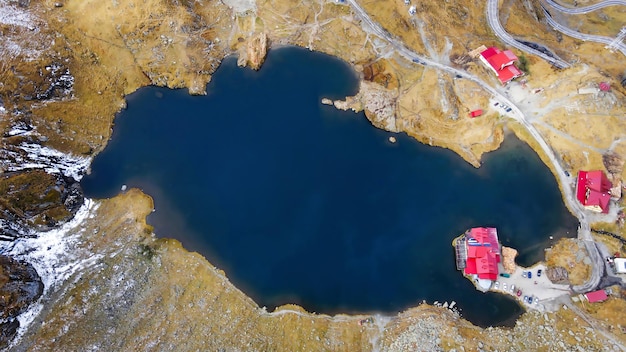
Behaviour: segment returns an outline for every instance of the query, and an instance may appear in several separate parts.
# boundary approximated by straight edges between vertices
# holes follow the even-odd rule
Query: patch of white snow
[[[14,151],[7,151],[7,153],[14,158],[14,162],[5,162],[4,168],[8,171],[17,171],[37,168],[41,168],[48,172],[59,172],[67,177],[71,177],[78,181],[80,180],[90,164],[92,159],[89,157],[84,157],[63,153],[55,149],[32,143],[22,143],[16,147],[27,153],[25,156],[18,152]]]
[[[20,238],[6,246],[0,253],[31,264],[40,276],[44,285],[43,298],[49,293],[57,290],[59,286],[79,270],[93,265],[100,259],[102,255],[91,255],[79,257],[77,250],[78,238],[83,229],[79,230],[82,224],[99,207],[90,199],[85,199],[85,202],[77,212],[72,220],[57,229],[35,234],[37,237],[25,238]],[[33,304],[29,309],[17,317],[20,323],[20,327],[12,344],[17,343],[31,322],[36,318],[43,308],[42,298],[38,302]]]

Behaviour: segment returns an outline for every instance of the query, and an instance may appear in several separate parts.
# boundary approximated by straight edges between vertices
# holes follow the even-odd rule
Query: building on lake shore
[[[487,289],[491,286],[491,282],[497,279],[499,272],[498,264],[501,262],[501,251],[496,228],[477,227],[466,231],[465,234],[455,240],[456,264],[458,270],[463,271],[464,275],[472,277],[477,280],[478,286]]]
[[[610,192],[612,185],[602,170],[595,170],[593,171],[579,171],[577,178],[576,191],[576,196],[578,200],[586,209],[597,212],[608,213],[611,194]]]

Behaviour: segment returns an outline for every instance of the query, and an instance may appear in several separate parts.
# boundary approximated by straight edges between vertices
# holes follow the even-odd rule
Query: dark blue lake
[[[92,173],[81,181],[87,196],[98,198],[115,196],[123,184],[140,188],[154,197],[156,210],[148,219],[159,236],[180,239],[187,249],[203,253],[213,264],[225,270],[230,280],[262,306],[272,307],[295,302],[312,311],[327,313],[375,312],[394,313],[425,301],[456,301],[464,317],[479,325],[510,325],[522,310],[513,300],[498,294],[480,294],[455,268],[452,239],[472,226],[497,226],[503,244],[519,249],[518,263],[528,265],[543,258],[543,250],[549,243],[548,237],[573,236],[577,223],[564,207],[555,179],[535,153],[526,145],[510,134],[501,149],[484,157],[483,167],[476,169],[448,150],[423,145],[403,134],[396,134],[397,144],[388,143],[390,133],[372,127],[363,114],[341,111],[319,104],[322,97],[338,98],[356,93],[357,79],[348,65],[329,56],[296,48],[273,49],[260,72],[237,68],[235,58],[227,58],[208,84],[208,96],[189,96],[187,91],[146,87],[128,97],[128,108],[116,118],[113,136],[106,149],[93,160]]]

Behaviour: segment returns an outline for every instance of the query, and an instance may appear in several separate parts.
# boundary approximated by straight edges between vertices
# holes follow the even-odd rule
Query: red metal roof
[[[479,278],[484,279],[497,280],[498,271],[498,264],[500,261],[500,251],[496,228],[472,228],[469,234],[466,242],[467,254],[466,266],[464,270],[465,274],[476,274]]]
[[[602,170],[595,170],[593,171],[579,171],[577,180],[576,193],[576,197],[583,206],[599,207],[602,213],[608,213],[609,208],[611,183]]]
[[[490,47],[480,53],[483,58],[487,59],[492,56],[497,54],[501,52],[500,51],[498,48],[494,47]]]
[[[606,82],[600,82],[599,87],[601,91],[610,91],[610,84]]]
[[[508,66],[507,66],[500,70],[498,70],[498,77],[502,84],[504,84],[510,81],[515,78],[522,76],[523,74],[516,66],[512,65]]]
[[[606,300],[608,297],[605,291],[603,290],[600,290],[596,291],[585,294],[585,296],[590,303],[599,302]]]
[[[518,59],[512,52],[508,50],[504,52],[501,52],[488,58],[487,60],[491,66],[497,70],[501,70],[507,66],[511,65]]]
[[[489,66],[490,65],[495,71],[502,84],[505,84],[515,78],[524,75],[518,68],[513,65],[516,60],[518,60],[517,56],[509,50],[503,52],[493,46],[483,51],[481,55]]]
[[[471,111],[470,115],[472,116],[470,117],[477,117],[482,115],[483,111],[480,109],[472,111]]]

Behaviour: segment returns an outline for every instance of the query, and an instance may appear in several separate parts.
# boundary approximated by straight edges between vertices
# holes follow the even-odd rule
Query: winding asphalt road
[[[547,3],[553,8],[561,12],[569,14],[586,14],[606,7],[613,6],[626,6],[626,0],[608,0],[597,3],[589,6],[572,8],[563,6],[557,3],[553,0],[542,0]]]
[[[498,0],[488,0],[486,8],[487,8],[487,19],[490,27],[494,32],[497,37],[510,46],[537,56],[547,61],[553,65],[560,68],[566,68],[570,66],[567,62],[555,55],[554,57],[547,55],[540,51],[519,42],[509,34],[505,30],[501,24],[498,15],[499,12],[498,7]]]
[[[346,0],[365,26],[370,28],[371,32],[387,42],[402,56],[412,61],[425,66],[430,66],[471,81],[477,84],[490,93],[502,104],[508,105],[512,109],[510,115],[525,128],[535,140],[549,160],[553,168],[564,193],[564,200],[567,206],[578,219],[580,223],[578,238],[583,240],[593,262],[590,278],[585,284],[572,288],[576,292],[587,292],[596,288],[600,281],[603,271],[603,262],[591,235],[590,226],[583,207],[576,199],[573,190],[569,185],[570,181],[554,152],[536,128],[528,121],[523,113],[507,96],[502,88],[494,88],[479,78],[466,72],[422,56],[411,50],[385,30],[369,16],[356,0]],[[495,2],[497,8],[497,0],[489,0],[490,4]]]
[[[573,30],[560,24],[554,20],[550,14],[542,4],[542,8],[548,24],[558,31],[564,34],[577,39],[585,41],[589,41],[596,42],[608,45],[612,43],[615,38],[613,38],[595,35],[584,34]],[[616,47],[622,54],[626,56],[626,45],[622,42],[617,43]]]

